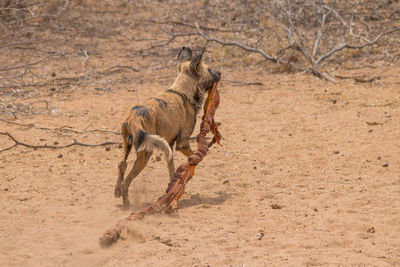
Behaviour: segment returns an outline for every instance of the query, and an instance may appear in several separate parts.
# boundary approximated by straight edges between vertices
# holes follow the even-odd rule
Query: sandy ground
[[[0,153],[0,266],[400,266],[400,87],[399,68],[376,59],[365,64],[357,58],[348,61],[357,67],[351,70],[344,65],[336,69],[336,74],[378,79],[364,83],[348,79],[332,84],[307,74],[274,73],[274,64],[257,63],[261,58],[233,49],[210,44],[204,59],[223,73],[220,85],[221,103],[216,115],[223,137],[221,146],[214,146],[197,169],[180,202],[178,212],[171,215],[154,215],[129,225],[130,232],[110,248],[101,248],[98,243],[100,237],[119,220],[129,215],[130,211],[121,209],[122,200],[114,198],[113,193],[122,149],[117,145],[94,147],[77,146],[60,149],[32,149],[20,146]],[[175,59],[181,45],[190,45],[198,50],[205,44],[192,37],[167,42],[172,37],[159,30],[172,28],[165,24],[144,23],[145,19],[173,19],[181,21],[200,12],[189,6],[179,14],[167,11],[171,2],[159,1],[149,8],[144,1],[123,2],[120,6],[117,1],[75,3],[60,19],[31,21],[27,27],[13,33],[18,37],[31,36],[29,31],[34,31],[40,43],[20,44],[16,47],[0,47],[0,65],[16,66],[52,55],[44,61],[27,69],[17,69],[3,74],[0,89],[0,132],[9,132],[19,140],[31,144],[64,145],[76,141],[92,144],[109,141],[122,142],[120,135],[109,132],[90,131],[97,129],[118,130],[129,109],[140,101],[168,89],[175,76]],[[163,194],[168,182],[168,173],[164,161],[158,161],[153,157],[147,167],[134,181],[130,189],[133,211],[145,207]],[[14,142],[0,135],[0,150],[10,146]],[[176,166],[186,159],[180,153],[174,153]],[[258,82],[262,85],[240,85],[231,81]],[[81,131],[75,132],[54,129],[66,126]],[[131,167],[135,157],[128,160]],[[40,28],[43,21],[50,23]]]
[[[130,213],[121,209],[121,200],[113,198],[113,191],[121,149],[116,146],[91,148],[76,147],[59,150],[30,149],[18,147],[0,154],[1,200],[0,239],[0,266],[150,266],[172,266],[176,265],[191,266],[335,265],[387,266],[400,264],[400,211],[399,142],[400,96],[396,69],[384,72],[379,84],[345,82],[334,85],[303,75],[260,75],[256,73],[227,73],[225,79],[261,81],[263,86],[233,86],[227,82],[220,84],[222,101],[215,118],[221,122],[222,146],[213,147],[199,167],[180,203],[180,210],[174,215],[151,216],[130,226],[133,233],[106,250],[98,246],[98,238],[119,219],[126,217]],[[36,126],[56,127],[67,125],[76,129],[117,129],[127,110],[136,103],[136,94],[125,89],[113,92],[76,93],[67,97],[60,95],[43,98],[58,106],[59,114],[52,116],[35,116],[18,121],[27,124],[32,123]],[[167,184],[167,170],[164,162],[153,160],[131,186],[131,199],[138,210],[161,195]],[[34,129],[1,122],[2,129],[29,143],[70,143],[73,137],[83,142],[86,138],[92,143],[109,140],[119,141],[119,136],[110,133],[64,134]],[[165,89],[150,85],[145,88],[138,85],[141,100]],[[184,157],[175,153],[176,163],[183,162]],[[2,146],[13,144],[2,137]]]

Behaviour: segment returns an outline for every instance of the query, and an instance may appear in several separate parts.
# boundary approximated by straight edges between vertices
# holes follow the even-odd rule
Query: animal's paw
[[[129,209],[131,206],[130,201],[129,200],[124,198],[123,201],[123,207],[121,207],[125,210]]]

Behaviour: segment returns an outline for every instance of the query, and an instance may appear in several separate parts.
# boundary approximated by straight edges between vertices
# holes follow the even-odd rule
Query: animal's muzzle
[[[212,70],[209,69],[210,74],[212,78],[213,82],[214,83],[219,81],[221,76],[221,72]]]

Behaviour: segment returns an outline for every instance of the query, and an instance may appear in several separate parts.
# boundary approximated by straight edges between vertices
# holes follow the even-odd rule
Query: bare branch
[[[25,68],[31,66],[36,65],[42,62],[48,58],[56,55],[49,54],[44,57],[34,62],[21,65],[13,67],[6,68],[0,69],[0,71],[7,71],[21,68]]]
[[[315,67],[321,63],[322,61],[336,53],[344,49],[362,49],[362,48],[376,44],[381,38],[387,35],[397,31],[400,31],[400,27],[395,27],[391,29],[381,33],[374,39],[372,41],[368,41],[365,43],[361,45],[350,45],[346,43],[338,47],[333,49],[326,54],[322,56],[314,63],[314,67]]]
[[[221,80],[225,82],[230,82],[234,84],[231,86],[243,86],[258,85],[263,85],[263,83],[259,82],[246,82],[242,81],[226,80]]]
[[[55,86],[66,86],[77,85],[81,85],[78,83],[36,83],[32,84],[26,84],[14,85],[4,86],[0,86],[0,89],[13,88],[30,87],[38,87]]]
[[[164,32],[172,36],[172,37],[167,43],[167,44],[171,42],[177,37],[181,37],[188,36],[198,35],[200,36],[208,42],[215,42],[220,44],[224,46],[236,46],[241,48],[246,51],[260,54],[261,55],[266,59],[272,61],[276,63],[281,62],[279,63],[284,63],[279,60],[279,59],[267,54],[265,51],[247,46],[237,42],[226,42],[216,38],[213,38],[209,37],[203,33],[200,29],[200,27],[197,27],[197,32],[184,33],[180,33],[178,34],[170,32],[164,29],[160,29]]]
[[[196,33],[182,33],[178,34],[167,31],[166,29],[161,28],[159,29],[166,33],[172,36],[165,44],[166,45],[170,44],[171,42],[175,40],[175,38],[180,37],[188,36],[199,35]]]
[[[80,142],[75,140],[71,143],[70,144],[57,146],[53,145],[33,145],[29,144],[19,141],[13,136],[10,133],[6,132],[0,132],[0,135],[4,135],[9,137],[11,140],[15,142],[15,144],[9,147],[4,149],[0,149],[0,153],[11,149],[19,145],[30,148],[37,149],[55,149],[66,148],[74,146],[75,146],[95,147],[100,146],[114,145],[116,144],[120,145],[121,143],[112,141],[95,144],[88,144]]]
[[[135,20],[133,21],[146,22],[150,22],[156,24],[171,24],[180,25],[192,28],[197,28],[197,26],[185,22],[172,20],[165,21],[151,20],[149,19],[145,20],[141,19],[139,20]],[[202,29],[205,30],[221,32],[233,32],[233,30],[229,29],[225,29],[210,27],[202,26],[198,26]],[[238,31],[235,32],[239,32],[239,29]]]
[[[104,71],[105,72],[107,72],[115,68],[124,68],[129,69],[136,72],[138,72],[140,71],[130,66],[122,65],[118,65],[120,64],[116,65],[115,65],[111,67]]]
[[[331,13],[334,8],[335,3],[333,3],[333,8],[328,11],[328,13],[325,13],[322,8],[322,10],[323,14],[320,29],[318,30],[318,34],[317,38],[314,43],[314,47],[312,55],[312,58],[314,58],[318,50],[318,47],[322,36],[324,32],[325,23],[326,19]]]
[[[200,29],[198,25],[199,24],[196,24],[197,32],[197,34],[204,38],[207,42],[214,42],[218,43],[222,45],[231,46],[236,46],[241,48],[245,50],[245,51],[252,52],[260,54],[266,59],[276,63],[279,62],[280,62],[279,59],[267,54],[266,52],[260,49],[253,48],[236,42],[226,42],[215,38],[211,38],[204,34]]]
[[[291,35],[294,37],[295,42],[296,46],[303,54],[309,61],[312,65],[313,63],[313,59],[311,55],[309,53],[304,44],[304,38],[297,27],[294,24],[292,18],[292,11],[291,7],[290,0],[287,0],[287,3],[288,7],[286,10],[285,8],[281,6],[281,7],[286,13]]]
[[[7,123],[16,125],[26,127],[29,129],[33,128],[37,129],[42,130],[59,131],[57,132],[65,131],[79,133],[101,132],[110,133],[120,135],[120,132],[118,131],[111,130],[107,129],[103,129],[83,130],[79,130],[72,128],[68,126],[54,127],[56,128],[41,126],[37,126],[34,124],[25,124],[11,121],[0,118],[0,121]]]

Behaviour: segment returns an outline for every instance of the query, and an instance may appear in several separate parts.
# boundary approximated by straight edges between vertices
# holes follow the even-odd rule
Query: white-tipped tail
[[[138,152],[143,150],[148,151],[153,151],[154,149],[158,149],[164,152],[165,155],[168,160],[168,161],[172,160],[172,152],[170,147],[166,140],[158,135],[146,135],[143,141],[137,150]]]

